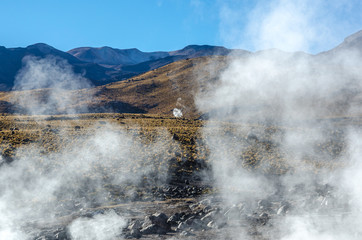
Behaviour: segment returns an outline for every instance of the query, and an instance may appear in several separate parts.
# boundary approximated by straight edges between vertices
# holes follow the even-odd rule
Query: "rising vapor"
[[[209,117],[210,121],[203,129],[204,138],[211,152],[210,156],[215,180],[214,185],[221,195],[225,206],[248,205],[250,210],[243,213],[246,220],[254,219],[270,221],[269,228],[262,226],[253,230],[255,234],[263,238],[288,240],[303,239],[360,239],[362,234],[358,227],[361,222],[361,208],[362,196],[355,186],[360,179],[361,166],[358,162],[361,157],[357,146],[361,140],[358,127],[347,123],[338,124],[338,119],[361,114],[358,105],[359,97],[362,92],[362,75],[358,67],[362,59],[358,52],[345,51],[341,50],[331,55],[326,54],[312,55],[301,52],[290,53],[275,49],[256,52],[243,58],[231,57],[228,67],[221,73],[217,84],[211,85],[206,93],[200,93],[196,100],[198,109]],[[249,30],[254,38],[255,44],[259,49],[278,48],[288,51],[302,50],[309,51],[320,43],[321,38],[330,36],[324,25],[329,19],[318,21],[325,8],[318,12],[325,3],[308,1],[281,1],[271,1],[267,6],[257,6],[250,16]],[[251,238],[241,223],[232,234],[234,239]],[[224,23],[234,23],[223,13]],[[228,36],[227,39],[234,39],[238,36]],[[277,211],[272,210],[276,206],[281,208]],[[228,25],[228,29],[238,27]],[[228,31],[233,34],[239,31]]]
[[[178,146],[172,139],[169,133],[162,129],[154,135],[153,141],[144,141],[139,131],[128,131],[122,126],[104,121],[95,121],[95,125],[89,124],[76,114],[85,110],[76,107],[77,101],[70,92],[90,86],[88,80],[79,75],[74,74],[67,62],[51,57],[40,59],[28,57],[24,59],[24,68],[18,73],[14,90],[20,93],[13,100],[13,104],[20,108],[27,114],[32,115],[36,125],[42,125],[45,119],[60,119],[54,122],[55,126],[47,126],[42,132],[39,140],[18,148],[10,160],[1,159],[0,176],[0,238],[12,240],[27,239],[38,239],[44,229],[61,224],[66,225],[65,229],[60,228],[59,236],[71,239],[94,239],[98,240],[123,239],[122,232],[128,222],[125,215],[113,211],[89,213],[92,209],[126,201],[120,198],[116,198],[109,193],[112,186],[119,186],[118,190],[125,194],[126,198],[132,201],[137,196],[136,187],[147,184],[164,184],[167,179],[167,155],[171,149],[177,150]],[[49,116],[57,113],[65,113],[69,115]],[[72,133],[73,128],[79,132],[76,136]],[[62,121],[69,118],[73,120]],[[37,95],[37,90],[42,93]]]

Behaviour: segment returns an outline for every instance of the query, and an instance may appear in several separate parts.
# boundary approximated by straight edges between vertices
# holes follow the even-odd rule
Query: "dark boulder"
[[[144,222],[140,231],[141,234],[166,234],[166,233],[171,231],[171,224],[167,222],[168,218],[164,213],[156,213],[154,214],[146,217]]]
[[[177,226],[180,222],[181,216],[182,218],[182,213],[176,213],[173,215],[169,218],[168,217],[167,223],[171,225],[172,226]]]
[[[140,220],[135,220],[133,221],[129,224],[127,228],[129,231],[129,236],[133,238],[137,238],[137,239],[142,237],[141,230],[140,232],[142,225],[142,224]]]

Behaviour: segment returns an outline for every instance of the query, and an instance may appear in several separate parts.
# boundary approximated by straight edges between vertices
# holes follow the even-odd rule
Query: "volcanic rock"
[[[144,222],[140,231],[141,234],[165,234],[170,231],[171,231],[171,224],[170,224],[167,222],[168,218],[164,213],[156,213],[154,214],[146,217]]]

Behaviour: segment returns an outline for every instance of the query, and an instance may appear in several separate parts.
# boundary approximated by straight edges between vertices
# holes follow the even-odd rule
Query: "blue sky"
[[[105,0],[101,1],[89,0],[0,0],[0,45],[7,47],[22,47],[39,42],[43,42],[64,51],[81,46],[90,46],[94,47],[109,46],[122,49],[135,47],[143,51],[154,51],[158,50],[167,51],[180,49],[190,44],[199,44],[220,45],[232,48],[240,48],[252,51],[275,47],[288,51],[300,50],[313,53],[327,50],[337,45],[347,36],[362,29],[362,0],[356,0],[292,0],[155,0]]]

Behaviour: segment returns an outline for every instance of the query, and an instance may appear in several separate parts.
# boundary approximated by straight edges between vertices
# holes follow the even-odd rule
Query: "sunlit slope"
[[[103,106],[112,102],[124,102],[143,110],[148,113],[167,114],[172,114],[172,111],[175,107],[181,109],[184,115],[191,117],[198,115],[194,100],[198,93],[204,89],[215,80],[220,72],[226,65],[226,57],[206,57],[179,61],[124,81],[113,83],[97,88],[95,105]]]
[[[75,108],[77,112],[110,112],[133,113],[147,113],[167,115],[172,115],[172,111],[175,107],[181,109],[185,117],[197,117],[199,114],[196,109],[194,101],[196,95],[215,81],[222,70],[226,67],[228,57],[220,56],[214,57],[204,57],[178,61],[129,79],[89,89],[73,90],[60,92],[58,97],[60,101],[67,98],[72,98],[72,106],[64,106],[63,109],[55,109],[49,114],[64,113],[67,108]],[[0,112],[17,112],[23,113],[21,107],[17,105],[17,99],[35,98],[40,99],[46,98],[51,90],[47,89],[39,89],[35,90],[25,91],[4,92],[0,93]]]

